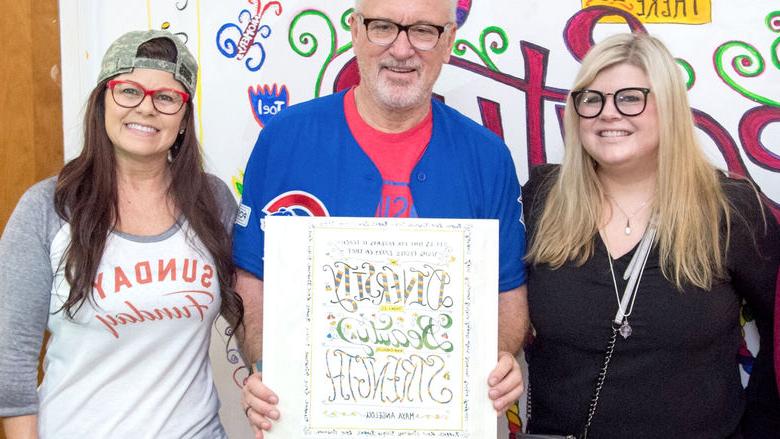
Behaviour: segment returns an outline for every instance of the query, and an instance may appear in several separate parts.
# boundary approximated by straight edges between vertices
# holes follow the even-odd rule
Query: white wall
[[[459,2],[470,13],[458,34],[466,51],[454,54],[452,62],[444,68],[435,90],[451,105],[482,123],[479,101],[487,100],[499,105],[500,117],[486,118],[495,126],[499,125],[515,159],[521,183],[527,178],[530,163],[557,162],[563,156],[557,110],[579,65],[566,40],[565,29],[584,23],[583,3],[604,4],[646,12],[644,28],[667,43],[676,57],[688,62],[696,76],[690,91],[691,104],[698,110],[701,139],[714,163],[751,176],[773,201],[776,215],[780,196],[780,64],[777,44],[780,39],[780,7],[773,0],[685,1],[687,17],[664,17],[664,2],[603,0],[599,1],[486,0]],[[196,54],[202,67],[196,101],[199,131],[210,171],[224,179],[238,193],[243,167],[264,121],[278,108],[332,92],[338,74],[353,56],[349,46],[349,33],[341,24],[341,17],[351,6],[351,0],[282,0],[276,1],[126,0],[122,1],[62,0],[60,6],[61,20],[65,156],[70,158],[79,152],[82,108],[95,82],[101,58],[110,41],[132,29],[165,28],[186,35],[188,47]],[[223,403],[222,417],[232,437],[250,437],[239,403],[238,385],[245,376],[233,346],[225,346],[225,324],[215,327],[212,354]],[[598,23],[591,35],[581,30],[567,41],[573,48],[629,28],[624,21],[614,24]],[[249,26],[253,16],[261,28],[245,57],[230,49]],[[263,98],[267,114],[257,115],[250,100],[250,88],[269,86]],[[657,17],[647,16],[651,4],[658,4]],[[286,88],[280,96],[273,92],[273,85]],[[541,101],[531,99],[539,92],[548,96]],[[702,18],[705,24],[680,24]],[[694,2],[700,14],[693,17]],[[733,65],[744,65],[738,74]],[[483,32],[485,49],[480,49]]]

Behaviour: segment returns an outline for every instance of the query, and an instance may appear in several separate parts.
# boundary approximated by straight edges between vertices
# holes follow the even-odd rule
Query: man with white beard
[[[246,326],[240,335],[247,360],[258,361],[262,348],[263,243],[262,219],[269,215],[499,219],[499,349],[497,366],[487,378],[494,407],[501,414],[519,397],[523,389],[521,372],[514,356],[519,351],[528,328],[524,262],[525,240],[519,184],[508,148],[496,135],[432,97],[432,89],[444,63],[448,62],[455,39],[456,0],[357,0],[350,21],[354,51],[360,71],[360,85],[339,93],[296,105],[275,116],[262,131],[246,167],[242,202],[234,230],[234,260],[239,268],[236,288],[244,301]],[[277,396],[262,383],[259,372],[247,379],[242,396],[244,409],[259,439],[279,416]]]

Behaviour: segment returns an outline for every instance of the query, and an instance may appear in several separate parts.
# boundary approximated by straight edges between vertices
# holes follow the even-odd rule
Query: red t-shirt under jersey
[[[430,110],[427,115],[420,123],[408,130],[400,133],[387,133],[377,130],[366,123],[359,114],[356,106],[354,88],[345,93],[344,106],[347,123],[358,144],[373,162],[381,174],[383,184],[380,199],[375,213],[375,217],[418,217],[413,201],[409,183],[412,171],[427,147],[432,133],[432,114]]]

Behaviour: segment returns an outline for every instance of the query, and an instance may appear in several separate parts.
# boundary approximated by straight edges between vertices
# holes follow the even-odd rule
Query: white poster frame
[[[487,377],[497,363],[498,221],[332,217],[267,217],[264,224],[266,235],[264,281],[263,381],[279,395],[279,411],[285,415],[266,434],[270,438],[328,439],[368,435],[373,437],[444,438],[497,438],[496,414],[488,397]],[[401,325],[404,331],[387,330],[389,344],[351,341],[341,323],[354,321],[353,336],[361,321],[366,327]],[[360,361],[368,378],[359,385],[350,365]],[[331,269],[342,263],[354,267],[343,277]],[[363,262],[372,264],[371,276],[357,276],[356,270],[366,270]],[[416,269],[425,271],[425,296]],[[401,273],[400,282],[381,283],[391,278],[391,273]],[[430,396],[444,394],[438,390],[452,390],[452,398]],[[413,338],[412,327],[428,341]],[[398,379],[405,383],[398,394]],[[442,322],[452,319],[450,327]]]

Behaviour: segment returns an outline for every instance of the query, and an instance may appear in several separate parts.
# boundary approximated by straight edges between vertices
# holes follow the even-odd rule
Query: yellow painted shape
[[[627,12],[639,19],[642,23],[651,24],[687,24],[694,25],[711,23],[711,8],[712,4],[711,0],[582,0],[582,8],[594,6],[607,6],[616,8]],[[620,17],[605,17],[599,22],[604,23],[625,23]]]
[[[147,22],[147,26],[149,30],[153,29],[152,22],[151,4],[151,0],[147,0],[146,2]]]
[[[375,350],[378,352],[391,353],[403,353],[405,349],[400,348],[388,347],[379,347]]]

